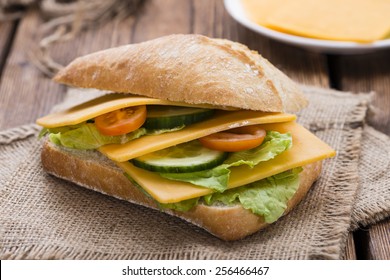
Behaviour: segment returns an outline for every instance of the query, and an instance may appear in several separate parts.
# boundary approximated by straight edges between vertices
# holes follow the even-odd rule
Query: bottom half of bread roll
[[[238,240],[252,234],[268,225],[262,216],[254,214],[249,210],[244,209],[241,205],[227,206],[218,204],[210,206],[200,203],[189,211],[181,212],[168,209],[161,209],[156,201],[146,195],[125,176],[122,170],[111,161],[97,151],[81,150],[73,150],[57,146],[49,141],[46,141],[43,146],[41,157],[43,167],[48,173],[89,189],[114,197],[151,208],[156,209],[181,218],[204,229],[219,238],[225,240]],[[321,162],[317,162],[303,166],[303,170],[299,175],[300,182],[298,190],[288,203],[284,215],[291,211],[291,209],[301,201],[320,174],[321,170]]]

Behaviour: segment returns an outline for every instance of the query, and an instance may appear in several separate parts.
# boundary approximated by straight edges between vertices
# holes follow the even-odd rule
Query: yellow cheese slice
[[[186,103],[176,102],[130,95],[111,93],[86,102],[61,112],[51,114],[38,119],[36,124],[48,128],[54,128],[58,127],[78,124],[106,113],[119,109],[133,106],[146,105],[165,105],[210,108],[216,108],[210,105],[191,105]],[[224,108],[228,110],[233,108]]]
[[[241,2],[246,13],[249,19],[258,24],[261,25],[265,26],[267,22],[268,16],[276,11],[281,7],[282,7],[284,3],[287,0],[241,0]]]
[[[329,40],[348,41],[367,43],[386,38],[390,33],[390,0],[328,0],[324,1],[310,0],[242,0],[244,8],[247,12],[250,19],[263,26],[283,32],[305,37]]]
[[[158,135],[147,135],[124,144],[111,144],[100,147],[99,150],[101,152],[109,158],[115,161],[120,162],[126,161],[139,156],[159,150],[196,139],[221,131],[237,127],[257,124],[261,124],[283,122],[287,122],[295,119],[296,115],[276,113],[266,113],[251,111],[243,111],[220,111],[211,119],[191,125],[181,130]]]
[[[272,160],[258,164],[253,169],[245,166],[232,167],[228,187],[233,188],[241,186],[279,173],[287,170],[331,157],[335,156],[335,151],[325,143],[303,127],[295,122],[289,122],[285,123],[280,123],[263,125],[265,129],[278,131],[283,133],[286,132],[291,132],[293,139],[293,147]],[[116,163],[121,168],[131,177],[155,199],[161,203],[172,203],[206,195],[212,193],[210,189],[199,187],[185,182],[171,181],[161,177],[155,173],[138,168],[128,162]]]

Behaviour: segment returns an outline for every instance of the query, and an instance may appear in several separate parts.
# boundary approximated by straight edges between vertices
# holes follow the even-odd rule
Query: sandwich
[[[200,227],[222,240],[239,240],[275,222],[294,208],[305,196],[321,172],[322,160],[335,156],[335,151],[325,143],[296,122],[296,112],[307,106],[307,101],[297,85],[259,54],[236,42],[191,34],[187,35],[171,35],[140,43],[117,47],[90,54],[76,59],[56,74],[54,81],[73,87],[96,89],[107,93],[68,109],[39,118],[36,123],[43,127],[41,134],[43,145],[41,157],[43,167],[49,174],[98,192],[176,216]]]

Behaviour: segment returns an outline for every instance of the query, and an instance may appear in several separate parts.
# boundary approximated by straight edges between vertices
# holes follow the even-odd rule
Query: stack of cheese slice
[[[300,36],[319,39],[343,41],[350,41],[362,43],[368,43],[387,38],[390,36],[390,0],[328,0],[324,1],[310,0],[241,0],[249,18],[260,25],[282,32]]]

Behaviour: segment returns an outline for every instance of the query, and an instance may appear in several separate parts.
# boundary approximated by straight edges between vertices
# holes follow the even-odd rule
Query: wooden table
[[[374,91],[378,93],[374,100],[374,105],[384,110],[384,115],[380,118],[369,119],[369,124],[390,136],[390,49],[363,55],[328,55],[311,52],[273,41],[252,32],[235,22],[225,11],[222,0],[149,0],[137,15],[124,19],[118,23],[110,22],[100,27],[83,33],[75,39],[53,46],[52,53],[53,58],[65,65],[78,56],[102,49],[123,44],[138,42],[173,33],[198,33],[213,37],[219,37],[241,42],[256,50],[293,79],[303,84],[356,92],[365,92]],[[0,130],[34,122],[37,117],[48,113],[52,106],[63,99],[65,88],[56,84],[42,74],[30,61],[29,55],[33,47],[37,45],[37,31],[42,21],[37,11],[31,10],[19,21],[0,23]],[[346,259],[390,259],[390,219],[389,219],[368,228],[361,229],[349,235]]]

